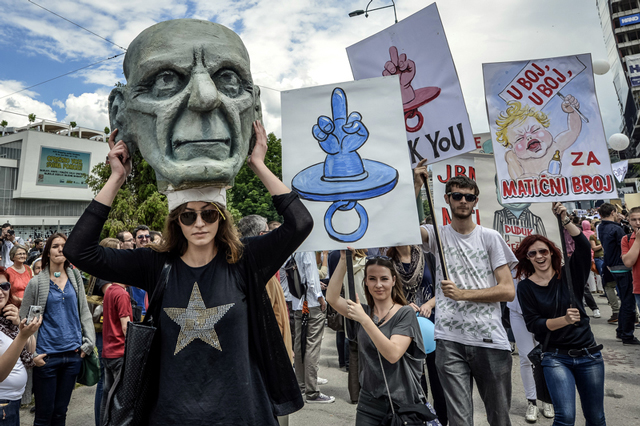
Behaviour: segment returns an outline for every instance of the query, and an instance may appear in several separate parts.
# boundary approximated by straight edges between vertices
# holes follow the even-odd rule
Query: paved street
[[[592,320],[592,327],[598,342],[604,344],[603,354],[606,362],[605,407],[608,425],[640,425],[640,405],[638,399],[640,388],[640,348],[624,346],[620,342],[615,340],[615,326],[606,323],[611,313],[605,298],[595,297],[601,308],[602,318]],[[322,392],[336,397],[336,402],[332,404],[307,405],[301,410],[290,417],[290,426],[304,426],[353,425],[355,421],[355,405],[348,404],[347,374],[338,369],[337,352],[335,346],[335,333],[327,327],[323,341],[319,376],[329,379],[329,384],[322,386]],[[93,424],[93,401],[95,389],[82,387],[75,391],[70,404],[67,421],[68,426],[87,426]],[[520,377],[518,356],[513,356],[513,394],[511,416],[513,425],[526,425],[524,418],[526,403]],[[476,392],[475,397],[475,424],[479,426],[488,425],[482,403]],[[21,413],[21,425],[33,425],[33,416],[23,409]],[[552,421],[541,416],[536,424],[550,426]],[[584,425],[584,418],[579,414],[575,425]],[[635,334],[640,337],[640,330]]]

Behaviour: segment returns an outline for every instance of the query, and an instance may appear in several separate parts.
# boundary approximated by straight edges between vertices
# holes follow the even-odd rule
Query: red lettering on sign
[[[598,160],[593,151],[590,151],[588,155],[587,164],[587,165],[591,165],[589,164],[594,163],[598,165],[601,165],[601,162]]]

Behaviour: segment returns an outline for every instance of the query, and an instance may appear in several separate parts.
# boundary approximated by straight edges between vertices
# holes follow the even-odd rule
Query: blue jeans
[[[612,274],[616,280],[620,305],[619,317],[617,332],[617,337],[621,338],[623,342],[633,341],[634,337],[636,304],[633,292],[632,276],[631,272],[627,272],[623,273],[616,273]]]
[[[470,426],[474,425],[473,416],[473,402],[472,393],[474,380],[477,386],[481,397],[484,403],[488,421],[491,426],[511,426],[509,414],[511,401],[512,385],[511,371],[513,362],[510,351],[471,346],[445,340],[438,339],[436,343],[436,350],[435,363],[446,401],[447,414],[450,424],[458,426]]]
[[[94,401],[94,406],[95,426],[101,426],[101,405],[103,390],[103,384],[105,372],[104,371],[104,366],[102,362],[100,362],[100,377],[98,382],[96,386],[96,391]],[[102,332],[96,332],[96,346],[98,351],[98,355],[101,360],[102,355],[103,343],[103,337]]]
[[[12,401],[8,400],[0,400],[0,407],[2,411],[0,418],[0,426],[20,426],[19,411],[21,403],[21,399]]]
[[[64,426],[66,421],[66,413],[77,378],[81,368],[82,360],[78,352],[69,351],[57,354],[49,354],[45,365],[41,367],[35,367],[33,374],[33,384],[36,407],[34,426]]]
[[[583,413],[586,420],[586,426],[605,426],[604,401],[604,364],[601,352],[586,356],[574,357],[548,352],[543,354],[542,363],[545,379],[547,383],[555,412],[554,426],[574,425],[576,416],[575,395],[576,387],[580,396]]]

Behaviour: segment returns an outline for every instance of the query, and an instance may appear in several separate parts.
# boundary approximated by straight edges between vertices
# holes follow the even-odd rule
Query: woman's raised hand
[[[253,129],[256,136],[256,142],[252,152],[247,161],[250,167],[252,167],[258,163],[264,163],[268,147],[267,144],[267,136],[266,131],[262,123],[258,120],[253,122]]]
[[[39,328],[42,323],[42,315],[35,317],[29,324],[26,324],[27,319],[26,318],[21,321],[19,327],[19,334],[27,338],[33,335]]]
[[[356,293],[356,300],[355,302],[351,300],[347,300],[347,318],[361,323],[370,317],[365,313],[363,308],[360,303],[358,295]]]
[[[11,321],[15,326],[19,326],[20,324],[20,319],[18,307],[12,304],[8,304],[3,308],[2,313],[2,315],[7,319]]]
[[[580,321],[580,313],[578,309],[574,308],[569,308],[566,313],[565,318],[568,324],[573,324]]]
[[[112,173],[111,176],[123,182],[130,173],[131,173],[132,165],[131,157],[126,144],[122,140],[115,142],[118,131],[118,129],[114,129],[111,133],[108,141],[110,149],[107,158],[108,164],[110,165]]]
[[[553,213],[557,216],[559,216],[561,220],[565,221],[567,214],[567,210],[562,203],[558,202],[554,203],[553,202],[552,209]]]

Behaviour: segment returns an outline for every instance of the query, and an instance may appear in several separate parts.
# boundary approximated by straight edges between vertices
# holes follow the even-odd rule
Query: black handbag
[[[536,391],[537,399],[547,403],[552,403],[549,391],[543,371],[543,368],[541,364],[542,360],[542,355],[546,350],[551,332],[548,332],[545,338],[544,344],[539,344],[531,350],[531,352],[527,355],[532,365],[533,375],[536,387]]]
[[[378,426],[393,426],[416,425],[427,425],[430,421],[437,420],[437,416],[430,411],[426,404],[411,404],[395,405],[392,399],[383,365],[379,351],[378,352],[378,356],[386,388],[390,403],[391,410]]]
[[[122,368],[120,372],[115,378],[112,387],[109,392],[105,411],[102,415],[101,425],[106,426],[144,426],[148,424],[149,415],[157,398],[159,371],[159,335],[158,328],[162,299],[172,265],[168,261],[164,266],[159,280],[151,299],[149,309],[142,323],[128,323],[125,341],[125,354]]]

